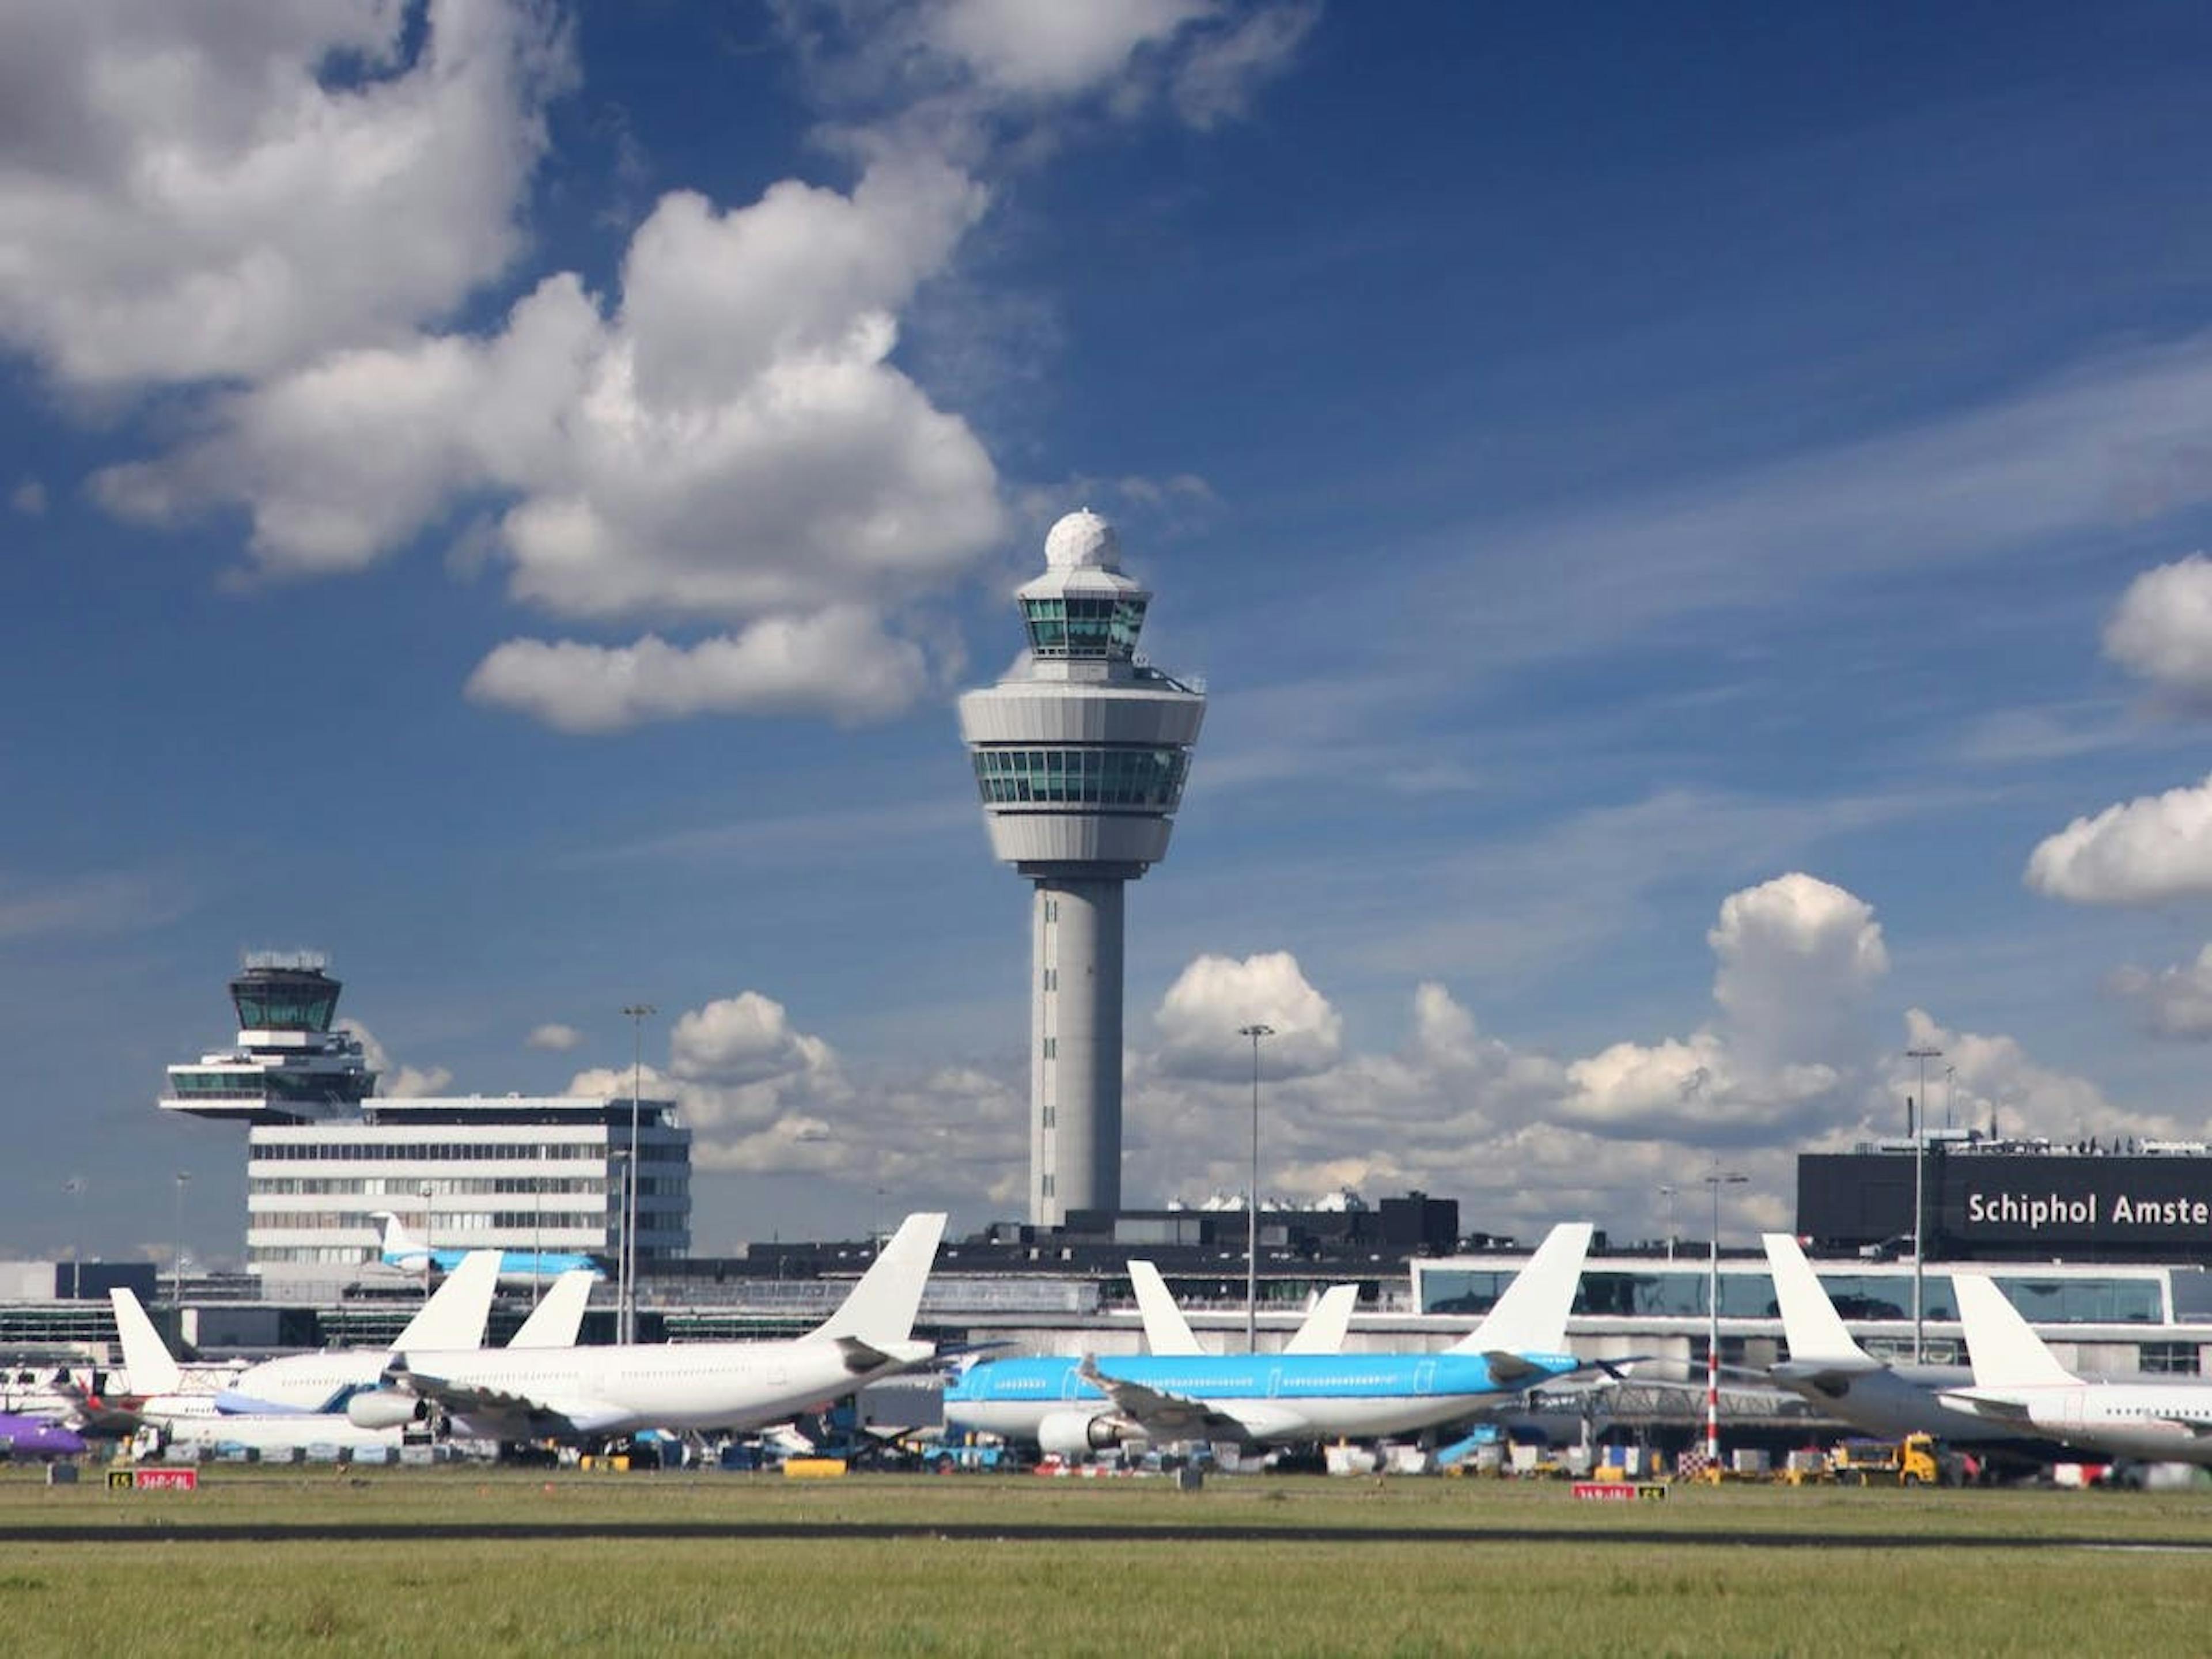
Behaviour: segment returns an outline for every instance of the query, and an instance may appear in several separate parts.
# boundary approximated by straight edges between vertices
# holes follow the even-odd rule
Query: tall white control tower
[[[963,738],[971,754],[994,853],[1034,883],[1030,1215],[1036,1224],[1058,1224],[1073,1210],[1121,1207],[1124,886],[1164,857],[1204,711],[1204,693],[1144,664],[1135,649],[1151,594],[1121,572],[1118,543],[1109,523],[1085,509],[1060,519],[1046,538],[1046,572],[1017,591],[1030,646],[994,687],[965,693],[958,704]]]

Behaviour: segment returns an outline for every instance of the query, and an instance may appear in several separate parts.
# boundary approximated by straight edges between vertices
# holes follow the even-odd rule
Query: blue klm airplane
[[[379,1211],[371,1217],[384,1224],[380,1261],[404,1272],[420,1274],[433,1267],[441,1274],[453,1272],[470,1252],[457,1249],[434,1249],[412,1237],[394,1213]],[[593,1257],[580,1253],[507,1250],[501,1252],[497,1277],[501,1282],[511,1284],[540,1281],[550,1283],[568,1271],[589,1271],[596,1279],[605,1279],[605,1270]]]
[[[1133,1356],[1005,1358],[978,1362],[947,1382],[943,1402],[947,1426],[1036,1443],[1045,1452],[1079,1457],[1139,1438],[1156,1443],[1206,1440],[1258,1445],[1398,1434],[1464,1419],[1489,1403],[1584,1368],[1565,1348],[1565,1328],[1593,1231],[1587,1223],[1557,1226],[1472,1334],[1442,1352]]]

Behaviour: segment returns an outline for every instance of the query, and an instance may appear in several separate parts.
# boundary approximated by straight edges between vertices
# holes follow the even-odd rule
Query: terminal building
[[[691,1134],[674,1120],[673,1102],[566,1097],[380,1097],[360,1042],[334,1024],[341,986],[317,955],[252,954],[229,987],[240,1027],[234,1046],[168,1067],[161,1109],[246,1125],[248,1185],[246,1269],[276,1292],[346,1284],[381,1259],[380,1212],[394,1213],[431,1249],[578,1252],[616,1261],[622,1251],[626,1181],[636,1176],[637,1255],[641,1273],[689,1253]]]
[[[1915,1236],[1916,1163],[1923,1208],[1918,1231],[1926,1260],[2212,1263],[2212,1150],[2203,1142],[1996,1139],[1976,1131],[1929,1129],[1923,1146],[1906,1139],[1866,1143],[1844,1154],[1802,1155],[1798,1161],[1797,1230],[1822,1250],[1875,1255],[1910,1254]]]

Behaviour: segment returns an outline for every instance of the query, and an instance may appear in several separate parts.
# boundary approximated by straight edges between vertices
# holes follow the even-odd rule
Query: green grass
[[[1028,1477],[866,1478],[811,1484],[757,1477],[398,1470],[353,1474],[212,1468],[195,1496],[44,1487],[22,1471],[0,1480],[0,1630],[10,1654],[485,1654],[720,1652],[922,1654],[1696,1654],[1801,1655],[2191,1652],[2212,1642],[2212,1493],[1680,1489],[1659,1504],[1577,1504],[1560,1483],[1215,1479],[1197,1493],[1152,1481],[1056,1481]]]

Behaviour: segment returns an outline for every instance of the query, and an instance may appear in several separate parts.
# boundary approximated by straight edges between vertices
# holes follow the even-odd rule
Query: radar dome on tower
[[[1048,569],[1097,568],[1114,571],[1120,568],[1119,544],[1115,533],[1109,522],[1085,507],[1060,518],[1053,526],[1046,538],[1045,556]]]

